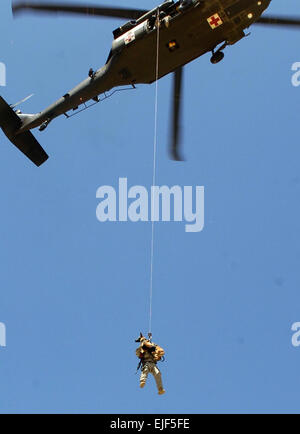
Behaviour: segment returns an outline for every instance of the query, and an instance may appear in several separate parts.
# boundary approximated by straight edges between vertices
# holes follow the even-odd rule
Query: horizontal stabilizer
[[[44,150],[29,130],[23,133],[17,134],[17,130],[20,128],[22,121],[10,106],[6,102],[1,96],[0,98],[0,126],[5,134],[12,143],[23,153],[36,165],[39,166],[45,162],[48,158],[48,156]]]
[[[9,138],[12,143],[24,154],[37,166],[39,166],[45,162],[48,158],[48,156],[44,150],[35,138],[31,132],[28,131]]]

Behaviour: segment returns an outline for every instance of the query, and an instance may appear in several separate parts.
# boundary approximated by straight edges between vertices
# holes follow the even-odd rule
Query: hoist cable
[[[154,187],[156,182],[156,165],[157,143],[158,117],[158,89],[159,67],[159,55],[160,33],[160,25],[159,18],[160,12],[158,8],[156,24],[157,32],[156,57],[156,66],[155,75],[156,79],[155,94],[154,124],[154,130],[153,153],[153,170],[152,187]],[[154,188],[152,188],[151,201],[152,206],[151,213],[151,219],[152,223],[151,232],[151,249],[150,272],[150,289],[149,312],[149,333],[151,333],[152,327],[152,312],[153,290],[153,276],[154,254],[154,221],[155,213]]]

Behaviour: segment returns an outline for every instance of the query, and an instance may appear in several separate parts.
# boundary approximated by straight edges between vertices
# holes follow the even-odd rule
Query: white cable
[[[160,27],[159,18],[160,12],[158,8],[157,15],[157,20],[156,24],[157,28],[157,36],[156,59],[156,78],[155,101],[155,109],[154,132],[153,159],[153,173],[152,186],[155,186],[156,180],[156,159],[157,147],[158,113],[158,88],[159,66],[159,54],[160,32]],[[150,273],[150,300],[149,323],[149,333],[151,333],[152,327],[152,311],[153,289],[153,276],[154,254],[154,219],[152,219],[151,240],[151,250]],[[154,194],[154,190],[152,187],[152,193],[151,202],[152,206],[155,206],[153,194]],[[155,211],[153,207],[153,215],[151,209],[151,217],[155,217]]]

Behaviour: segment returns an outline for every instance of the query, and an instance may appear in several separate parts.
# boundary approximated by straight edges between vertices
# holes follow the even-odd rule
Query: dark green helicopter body
[[[256,21],[270,4],[270,0],[263,0],[259,2],[255,0],[214,0],[202,2],[196,0],[191,2],[183,11],[178,10],[178,5],[166,3],[159,8],[166,10],[161,12],[162,18],[159,37],[159,78],[174,71],[179,67],[186,64],[208,52],[212,52],[219,44],[225,43],[229,45],[237,42],[245,36],[244,30]],[[145,23],[136,26],[132,31],[137,33],[135,40],[125,45],[126,34],[117,38],[113,43],[112,53],[117,52],[121,48],[118,63],[119,75],[125,74],[123,84],[131,82],[136,83],[150,83],[156,80],[156,53],[157,33],[156,28],[150,30],[146,20],[142,17],[138,22]]]
[[[34,3],[15,0],[13,7],[14,13],[27,10],[42,12],[57,12],[126,18],[131,20],[115,30],[113,43],[105,66],[96,71],[90,70],[87,78],[42,112],[33,115],[23,114],[19,111],[15,112],[0,96],[0,126],[11,141],[39,167],[48,157],[29,130],[40,126],[40,131],[44,130],[53,119],[72,110],[77,110],[79,106],[90,100],[98,101],[98,96],[116,87],[141,83],[150,83],[174,71],[172,147],[172,157],[178,160],[180,102],[182,83],[182,67],[186,64],[208,52],[212,53],[211,61],[216,64],[225,57],[223,51],[226,46],[234,44],[246,36],[245,30],[254,23],[293,26],[300,26],[300,20],[268,17],[260,18],[272,0],[167,0],[161,5],[150,11],[135,9],[78,6],[78,5]]]

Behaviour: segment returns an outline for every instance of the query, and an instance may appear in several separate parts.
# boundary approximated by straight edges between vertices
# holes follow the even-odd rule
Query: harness
[[[156,365],[157,365],[157,362],[155,361],[146,360],[146,361],[142,359],[141,358],[137,367],[135,375],[136,374],[137,374],[140,369],[142,372],[143,367],[148,363],[152,363]],[[162,362],[165,362],[165,358],[163,355],[160,361]]]

